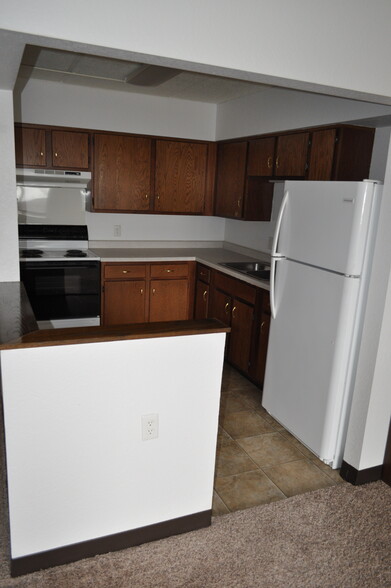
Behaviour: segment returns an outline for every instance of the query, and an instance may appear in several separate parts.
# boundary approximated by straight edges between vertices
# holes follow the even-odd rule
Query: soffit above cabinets
[[[265,86],[255,83],[157,66],[114,59],[98,56],[33,46],[26,46],[19,71],[19,78],[49,80],[69,84],[160,96],[218,104],[261,91]]]

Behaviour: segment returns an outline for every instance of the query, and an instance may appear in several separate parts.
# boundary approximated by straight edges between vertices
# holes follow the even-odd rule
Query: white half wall
[[[1,354],[12,559],[141,527],[212,509],[212,501],[221,381],[226,333],[205,334],[73,345],[3,350]],[[158,437],[146,441],[142,440],[142,416],[158,415]]]
[[[16,184],[15,171],[14,138],[13,117],[13,99],[11,91],[0,90],[0,178],[1,193],[0,198],[0,281],[4,282],[9,281],[19,281],[19,255],[18,242],[17,219]]]
[[[125,91],[116,91],[34,79],[27,82],[22,90],[19,85],[15,91],[15,118],[16,122],[64,126],[132,133],[207,140],[215,140],[216,105],[191,101],[129,93]]]
[[[277,88],[265,88],[256,93],[220,104],[217,109],[216,132],[216,140],[221,140],[258,134],[271,133],[281,131],[336,123],[382,116],[391,115],[391,106],[376,105],[364,102]]]

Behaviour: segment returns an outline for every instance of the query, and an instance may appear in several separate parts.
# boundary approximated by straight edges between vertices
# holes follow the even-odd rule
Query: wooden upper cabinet
[[[272,176],[274,169],[275,153],[276,137],[266,137],[249,141],[248,151],[247,172],[247,176]]]
[[[53,167],[57,168],[76,169],[89,169],[89,134],[85,132],[76,132],[52,131],[51,135],[52,141],[52,157]]]
[[[198,143],[162,140],[156,140],[156,149],[155,190],[155,199],[154,210],[158,212],[186,213],[199,214],[203,213],[205,200],[205,188],[207,172],[207,154],[208,148],[206,144]]]
[[[241,141],[230,143],[222,143],[218,145],[217,164],[216,193],[215,213],[219,216],[234,218],[241,218],[242,215],[246,173],[247,147],[247,141]]]
[[[47,167],[46,142],[46,134],[44,129],[34,128],[15,127],[15,147],[16,165],[22,166]]]
[[[334,152],[336,137],[336,129],[327,129],[325,130],[319,130],[312,133],[310,158],[309,162],[308,179],[317,181],[324,180],[331,180],[334,157]]]
[[[147,138],[108,134],[94,134],[94,190],[93,197],[94,209],[100,211],[148,211],[150,207],[151,185],[151,140]]]
[[[291,177],[304,177],[306,173],[309,142],[309,133],[296,133],[292,134],[279,136],[277,140],[277,145],[274,176]]]

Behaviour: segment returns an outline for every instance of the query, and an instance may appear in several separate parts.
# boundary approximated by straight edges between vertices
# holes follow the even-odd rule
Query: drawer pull
[[[169,273],[174,272],[174,270],[172,269],[165,269],[164,272]]]
[[[262,321],[260,328],[261,333],[263,333],[263,329],[265,325],[265,321]]]
[[[40,155],[42,158],[44,155],[44,154],[41,150]]]
[[[56,151],[54,154],[55,157],[58,157],[58,153]]]
[[[270,155],[267,160],[267,166],[270,170],[272,167],[272,158]]]
[[[230,304],[228,301],[225,305],[224,310],[225,308],[225,313],[228,314],[230,310]]]
[[[123,275],[124,274],[127,274],[128,272],[128,270],[122,270]]]
[[[276,168],[280,167],[279,166],[279,157],[277,157],[276,160]]]
[[[207,300],[207,291],[206,289],[203,293],[203,299],[205,303]]]
[[[144,293],[143,289],[140,289],[140,294],[143,295],[143,291]]]
[[[156,290],[154,287],[152,290],[152,294],[155,295],[156,291]]]
[[[236,318],[235,312],[237,309],[237,308],[235,305],[232,310],[232,318]]]

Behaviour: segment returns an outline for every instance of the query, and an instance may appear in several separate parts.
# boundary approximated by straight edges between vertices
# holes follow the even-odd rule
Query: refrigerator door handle
[[[281,230],[281,226],[284,214],[285,209],[288,201],[289,196],[289,192],[287,189],[284,194],[277,221],[273,241],[271,253],[272,258],[275,257],[283,257],[283,254],[278,252],[277,249],[279,239]]]
[[[273,258],[272,256],[271,261],[270,284],[270,307],[272,318],[275,319],[277,314],[276,299],[275,279],[277,262],[284,258]]]

